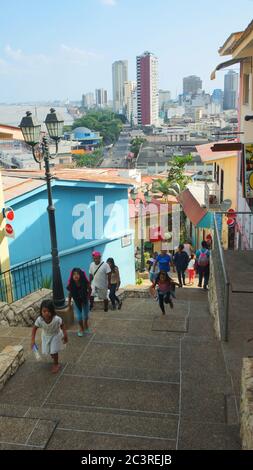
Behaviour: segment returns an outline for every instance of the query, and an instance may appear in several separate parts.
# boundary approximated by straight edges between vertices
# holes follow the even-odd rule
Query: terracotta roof
[[[238,153],[237,151],[232,151],[214,152],[210,149],[214,144],[221,143],[227,143],[238,142],[235,140],[222,140],[224,141],[217,142],[213,142],[206,144],[196,146],[197,151],[199,154],[201,158],[202,162],[210,162],[210,163],[214,161],[224,159],[226,158],[237,157]]]
[[[24,194],[44,185],[45,185],[45,181],[28,178],[20,178],[4,176],[4,174],[2,178],[4,194],[5,201],[7,201]]]
[[[44,175],[44,171],[36,170],[2,170],[2,176],[5,200],[9,200],[22,195],[44,185],[45,185]],[[73,181],[82,181],[98,183],[121,185],[121,184],[128,185],[133,185],[135,181],[133,179],[120,177],[112,173],[105,170],[99,171],[101,170],[95,171],[91,169],[61,169],[56,171],[52,169],[52,175],[56,180]]]

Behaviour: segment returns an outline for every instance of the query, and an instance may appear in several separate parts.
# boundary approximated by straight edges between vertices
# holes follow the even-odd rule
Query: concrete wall
[[[219,305],[217,289],[218,287],[218,283],[216,278],[214,266],[214,262],[212,257],[211,255],[210,262],[210,272],[208,296],[209,304],[209,309],[210,313],[213,318],[213,323],[216,337],[220,340],[221,338],[220,326],[219,317],[219,309],[222,307]]]
[[[245,450],[253,450],[253,358],[243,358],[242,380],[241,383],[241,432],[242,448]]]

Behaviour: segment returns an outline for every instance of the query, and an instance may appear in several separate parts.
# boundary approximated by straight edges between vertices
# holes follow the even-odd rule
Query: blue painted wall
[[[135,283],[134,248],[133,240],[130,246],[122,247],[122,237],[130,232],[129,223],[128,198],[128,187],[109,184],[100,184],[81,182],[61,182],[54,182],[53,189],[53,195],[56,212],[56,219],[58,246],[60,257],[60,264],[64,286],[66,286],[70,270],[75,266],[79,266],[88,271],[91,260],[91,254],[94,249],[102,251],[104,261],[109,257],[113,257],[121,272],[122,286],[131,283]],[[13,223],[15,231],[15,239],[9,241],[11,266],[15,265],[40,256],[43,262],[43,275],[51,275],[50,239],[47,209],[47,193],[44,187],[18,198],[7,202],[15,210],[15,219]]]

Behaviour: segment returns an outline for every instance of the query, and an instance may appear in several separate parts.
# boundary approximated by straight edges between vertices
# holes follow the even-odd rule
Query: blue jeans
[[[74,311],[76,318],[79,322],[81,321],[88,320],[90,309],[89,302],[88,302],[82,306],[82,310],[79,309],[75,302],[73,303]]]

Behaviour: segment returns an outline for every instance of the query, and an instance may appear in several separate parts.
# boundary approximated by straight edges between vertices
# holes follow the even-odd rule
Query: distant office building
[[[137,112],[137,91],[136,82],[132,81],[130,82],[126,82],[125,85],[126,111],[126,115],[128,122],[132,125],[137,125],[138,121]]]
[[[82,96],[82,107],[89,109],[93,107],[94,107],[95,101],[94,97],[94,93],[90,92],[91,93],[87,93],[83,95]]]
[[[124,113],[126,116],[129,122],[130,122],[130,117],[133,112],[134,104],[133,106],[134,93],[136,90],[136,82],[134,81],[128,81],[124,83]]]
[[[138,124],[143,126],[148,125],[157,125],[158,121],[159,100],[158,93],[158,61],[157,57],[153,54],[149,52],[144,52],[143,54],[137,57],[137,102]]]
[[[113,96],[113,108],[116,113],[123,113],[125,104],[124,87],[124,83],[128,81],[128,62],[125,60],[115,61],[112,65],[112,74]]]
[[[107,90],[104,90],[103,88],[101,89],[97,89],[95,90],[96,100],[96,107],[101,108],[106,107],[107,105],[107,99],[108,101],[107,94]]]
[[[225,73],[224,82],[224,97],[223,106],[224,110],[235,109],[237,108],[238,90],[238,79],[239,75],[235,71],[231,70],[226,74]]]
[[[166,107],[168,108],[168,106],[166,106],[170,103],[171,99],[171,92],[167,90],[161,90],[160,88],[159,93],[159,113],[164,112]]]
[[[197,94],[201,89],[202,91],[202,80],[198,77],[194,75],[193,75],[183,78],[183,94],[185,95],[189,94],[192,95]]]
[[[212,95],[211,100],[212,104],[220,106],[221,110],[223,109],[223,104],[224,94],[222,89],[214,89]]]

